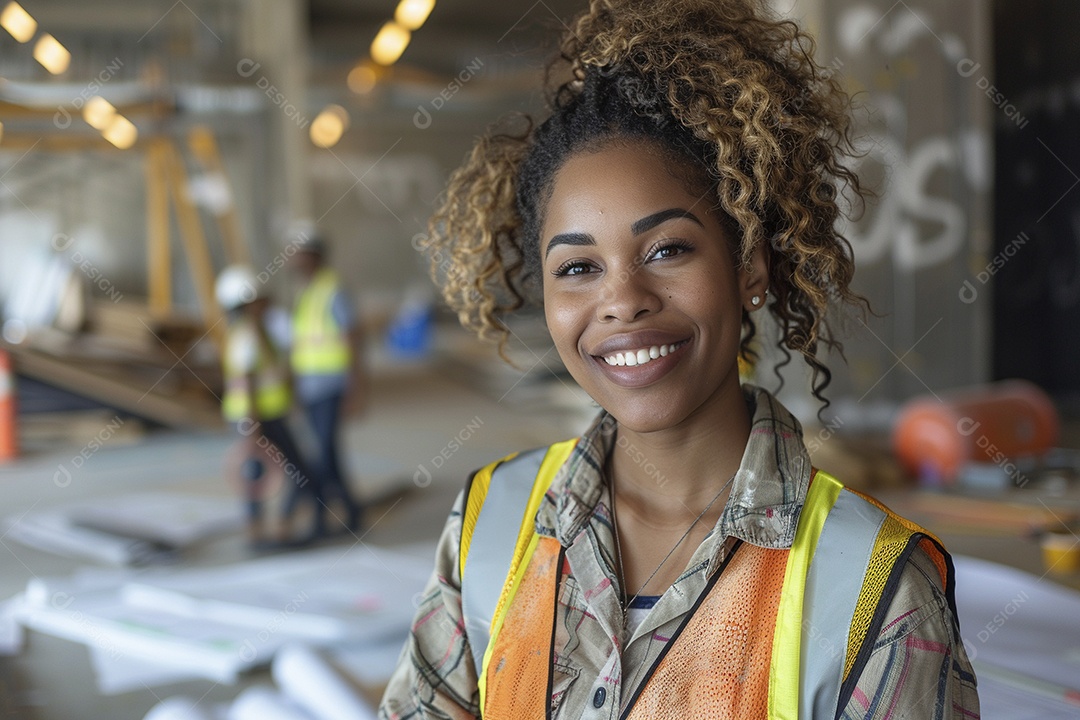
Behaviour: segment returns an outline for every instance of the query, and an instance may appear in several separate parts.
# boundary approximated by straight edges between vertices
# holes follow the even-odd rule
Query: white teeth
[[[646,364],[658,358],[666,356],[675,350],[679,344],[670,344],[616,353],[603,357],[606,363],[613,366],[637,366]]]

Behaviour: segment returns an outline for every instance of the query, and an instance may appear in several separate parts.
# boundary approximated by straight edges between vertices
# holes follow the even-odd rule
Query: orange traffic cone
[[[13,368],[9,354],[4,350],[0,348],[0,461],[14,459],[18,454],[16,403]]]

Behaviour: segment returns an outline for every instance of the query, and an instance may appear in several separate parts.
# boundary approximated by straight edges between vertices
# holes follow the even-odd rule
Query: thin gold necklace
[[[713,498],[698,515],[671,549],[660,562],[633,596],[624,604],[620,602],[625,625],[626,611],[631,607],[662,567],[670,558],[694,528],[734,480],[735,473],[724,484]],[[611,507],[613,531],[616,548],[616,554],[621,585],[625,588],[626,582],[618,528],[616,505],[616,491],[614,483],[614,474],[609,470],[608,474],[611,497]]]

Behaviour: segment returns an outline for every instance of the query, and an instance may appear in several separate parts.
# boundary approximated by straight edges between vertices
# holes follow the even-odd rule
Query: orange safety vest
[[[621,714],[622,718],[733,718],[766,717],[777,720],[835,716],[848,699],[869,654],[907,558],[917,545],[925,549],[937,566],[950,603],[954,605],[951,559],[935,537],[869,498],[849,490],[820,470],[814,474],[791,549],[768,549],[740,542],[711,579],[695,605],[638,686]],[[473,476],[466,498],[460,557],[464,621],[478,672],[482,716],[490,718],[542,718],[548,715],[558,588],[564,572],[564,551],[556,539],[536,534],[534,520],[540,501],[577,441],[569,441],[491,464]]]

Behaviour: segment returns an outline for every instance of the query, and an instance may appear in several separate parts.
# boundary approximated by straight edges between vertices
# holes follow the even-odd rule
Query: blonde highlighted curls
[[[515,204],[516,176],[528,150],[526,139],[531,134],[531,122],[523,117],[526,126],[518,136],[490,133],[479,140],[463,165],[452,173],[445,196],[429,224],[429,235],[419,245],[428,254],[432,276],[449,306],[457,312],[461,324],[484,339],[497,342],[502,356],[509,332],[499,318],[523,306],[526,300],[520,279],[523,263],[520,243],[520,221]]]
[[[828,331],[825,318],[831,302],[866,304],[849,287],[854,271],[850,246],[835,227],[841,213],[838,197],[846,187],[858,199],[862,194],[857,177],[841,163],[854,151],[849,136],[850,101],[837,82],[812,61],[814,42],[793,23],[774,19],[758,0],[592,0],[589,9],[572,22],[548,77],[571,78],[561,84],[548,83],[552,114],[540,127],[519,116],[517,128],[488,131],[450,181],[445,198],[432,219],[428,247],[436,280],[464,326],[504,348],[508,333],[501,318],[539,296],[536,266],[538,231],[552,176],[568,153],[607,136],[655,136],[672,152],[688,159],[707,175],[716,204],[737,226],[737,257],[747,265],[753,252],[764,245],[770,262],[771,311],[779,323],[781,350],[799,352],[814,371],[813,391],[818,398],[832,375],[816,356],[819,342],[841,349]],[[750,315],[744,313],[743,356],[756,329]],[[635,119],[608,120],[626,108]]]

